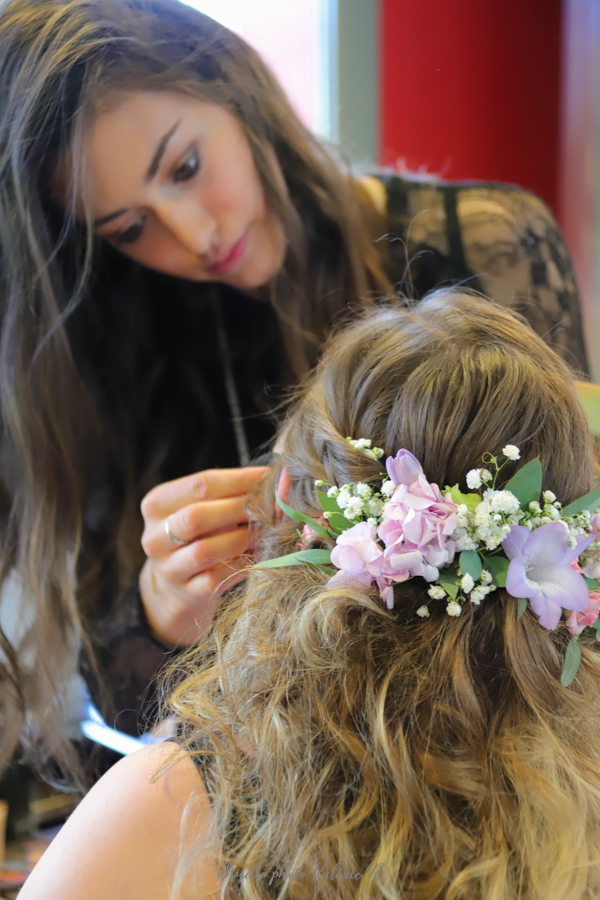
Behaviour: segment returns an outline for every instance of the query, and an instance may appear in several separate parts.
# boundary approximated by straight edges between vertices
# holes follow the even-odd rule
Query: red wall
[[[381,164],[416,171],[425,171],[449,179],[479,179],[517,183],[540,194],[556,212],[558,196],[558,176],[561,0],[381,0],[381,77],[382,91]]]

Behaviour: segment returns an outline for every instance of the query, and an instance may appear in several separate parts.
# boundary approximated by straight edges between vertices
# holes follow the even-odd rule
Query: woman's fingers
[[[209,470],[157,486],[142,501],[142,511],[145,522],[142,544],[148,558],[140,576],[141,597],[150,625],[161,640],[170,645],[188,643],[191,635],[200,635],[208,626],[220,593],[243,578],[249,559],[243,555],[252,550],[252,536],[244,506],[247,495],[268,472],[268,467],[247,467],[240,469]],[[165,528],[167,522],[170,534],[178,541],[171,540]],[[176,541],[189,542],[182,546]]]
[[[145,520],[165,518],[186,506],[210,500],[218,500],[248,494],[264,476],[268,471],[268,467],[258,466],[232,469],[214,469],[192,474],[157,486],[147,494],[142,503],[142,512]]]
[[[183,586],[177,587],[167,581],[151,559],[147,560],[140,575],[140,590],[149,625],[159,639],[169,646],[188,646],[200,639],[210,626],[220,595],[245,577],[248,561],[242,557],[216,566],[196,576]]]
[[[247,558],[243,557],[220,565],[198,575],[191,579],[187,586],[188,594],[193,597],[203,598],[207,596],[213,596],[217,598],[226,590],[243,580],[247,575],[247,569],[250,562]]]
[[[245,510],[246,496],[241,496],[218,500],[191,504],[173,513],[165,519],[151,520],[147,522],[142,539],[142,545],[147,555],[157,558],[172,552],[176,543],[170,539],[164,524],[168,520],[170,533],[180,541],[188,542],[221,531],[228,531],[248,521],[248,515]]]
[[[182,585],[190,581],[193,577],[206,570],[215,568],[225,561],[241,556],[250,549],[251,541],[251,532],[249,527],[242,527],[211,537],[196,541],[171,553],[167,559],[161,564],[161,571],[165,578],[173,584]]]

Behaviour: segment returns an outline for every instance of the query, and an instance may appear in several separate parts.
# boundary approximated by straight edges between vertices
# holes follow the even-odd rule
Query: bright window
[[[310,129],[324,136],[329,136],[328,91],[323,89],[328,73],[327,47],[328,43],[327,24],[328,0],[234,0],[184,0],[190,5],[213,18],[240,35],[258,51],[276,75],[301,118]]]

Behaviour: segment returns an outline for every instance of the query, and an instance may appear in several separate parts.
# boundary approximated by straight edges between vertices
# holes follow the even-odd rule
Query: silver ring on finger
[[[170,529],[170,515],[165,522],[165,531],[167,535],[172,542],[178,546],[186,546],[192,542],[188,540],[182,540],[173,535]]]

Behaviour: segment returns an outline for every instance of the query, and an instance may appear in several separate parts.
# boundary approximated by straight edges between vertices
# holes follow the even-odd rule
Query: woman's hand
[[[159,485],[146,495],[141,507],[145,525],[141,544],[148,557],[140,575],[140,592],[149,623],[157,637],[169,646],[183,646],[192,644],[208,630],[220,593],[242,580],[248,563],[247,554],[252,550],[248,517],[244,509],[247,494],[266,474],[268,467],[248,467],[235,469],[211,469]],[[186,543],[182,545],[171,539],[166,529],[167,524],[172,537]]]

